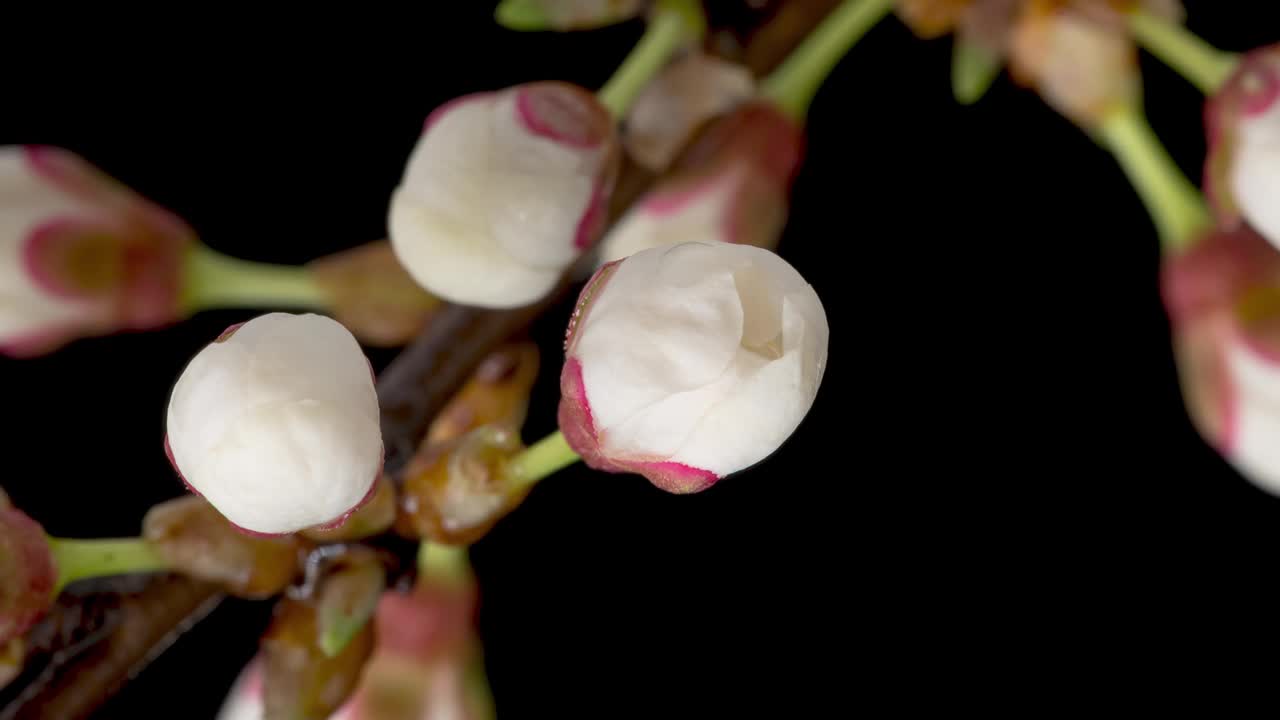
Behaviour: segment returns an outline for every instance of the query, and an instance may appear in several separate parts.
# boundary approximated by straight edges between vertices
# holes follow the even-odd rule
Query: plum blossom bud
[[[282,534],[321,524],[339,524],[372,493],[383,462],[379,410],[370,366],[351,333],[336,321],[322,316],[270,313],[230,329],[193,358],[174,387],[168,409],[166,442],[175,467],[191,489],[202,495],[230,521],[246,531],[263,534]]]
[[[27,515],[12,507],[0,496],[0,652],[25,633],[48,610],[57,578],[57,572],[51,550],[42,527]]]
[[[1172,323],[1180,378],[1188,412],[1203,437],[1248,479],[1271,492],[1280,495],[1280,447],[1275,440],[1280,431],[1280,324],[1280,254],[1249,227],[1242,226],[1233,231],[1216,231],[1183,253],[1171,257],[1163,268],[1163,297]]]
[[[263,598],[282,592],[299,573],[300,557],[306,549],[296,536],[256,537],[239,532],[202,497],[186,496],[154,506],[143,519],[143,536],[168,564],[186,575],[221,584],[228,592],[245,598]]]
[[[601,268],[583,290],[570,325],[561,380],[560,427],[569,445],[597,470],[640,473],[661,489],[681,493],[701,491],[728,474],[747,468],[774,452],[794,431],[812,405],[826,366],[828,323],[818,295],[791,266],[772,252],[751,246],[722,243],[688,244],[646,250]]]
[[[600,243],[600,260],[615,261],[644,249],[687,242],[728,242],[775,248],[786,220],[790,187],[803,155],[803,131],[773,104],[753,101],[710,123],[683,152],[672,174],[653,189],[616,224]]]
[[[411,155],[402,182],[393,194],[389,215],[390,236],[395,253],[410,275],[432,294],[452,302],[494,308],[514,307],[532,303],[551,291],[567,268],[598,239],[619,164],[618,144],[611,116],[592,94],[576,86],[555,82],[540,82],[459,98],[436,110],[427,120],[425,131]]]
[[[665,171],[693,133],[706,121],[729,110],[752,95],[755,90],[755,80],[749,69],[706,53],[693,51],[677,57],[641,91],[623,123],[622,141],[629,155],[640,165],[654,172]]]
[[[1086,8],[1072,8],[1057,0],[1029,0],[1022,5],[1011,40],[1011,70],[1015,80],[1035,88],[1047,104],[1082,127],[1095,128],[1110,112],[1138,101],[1140,90],[1137,49],[1123,28],[1100,20]]]
[[[176,321],[183,314],[180,305],[181,268],[185,252],[194,240],[194,232],[179,219],[145,200],[66,150],[40,146],[0,146],[0,348],[0,353],[23,358],[48,352],[76,338],[121,331],[151,329]]]
[[[1280,248],[1280,43],[1253,51],[1244,57],[1235,73],[1206,106],[1206,122],[1209,144],[1204,184],[1214,209],[1225,227],[1233,227],[1242,218],[1274,245]]]

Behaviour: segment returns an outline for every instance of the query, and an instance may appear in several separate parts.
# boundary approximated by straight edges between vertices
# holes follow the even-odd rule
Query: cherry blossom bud
[[[12,507],[0,495],[0,651],[25,633],[48,610],[58,575],[50,547],[42,527],[27,515]]]
[[[1112,111],[1138,101],[1140,90],[1137,49],[1123,28],[1099,20],[1088,10],[1066,7],[1058,0],[1028,0],[1021,7],[1010,47],[1013,77],[1024,85],[1035,87],[1046,103],[1082,127],[1094,128]]]
[[[1237,70],[1223,87],[1208,103],[1206,110],[1209,150],[1206,162],[1205,187],[1214,208],[1224,226],[1231,228],[1243,218],[1276,247],[1280,247],[1280,102],[1280,43],[1253,51],[1244,57]]]
[[[316,282],[330,299],[333,315],[365,344],[382,347],[403,345],[421,332],[441,304],[439,300],[422,289],[407,273],[397,260],[388,240],[364,245],[330,256],[319,259],[307,264]]]
[[[143,536],[171,567],[189,576],[221,584],[228,592],[245,598],[264,598],[281,592],[299,575],[300,555],[305,553],[305,545],[294,536],[254,537],[238,531],[202,497],[187,496],[153,506],[143,520]]]
[[[755,79],[748,68],[702,52],[688,52],[675,59],[641,91],[623,124],[622,141],[629,155],[641,166],[656,172],[665,171],[693,133],[706,121],[729,110],[752,95],[755,89]]]
[[[424,133],[411,155],[402,182],[393,194],[389,215],[390,238],[397,256],[412,277],[432,294],[456,303],[495,308],[514,307],[532,303],[551,291],[567,268],[599,237],[619,163],[618,145],[611,116],[592,94],[576,86],[555,82],[540,82],[459,98],[436,110],[428,119]]]
[[[747,468],[771,454],[791,435],[812,405],[825,369],[828,340],[827,318],[817,294],[791,266],[772,252],[751,246],[722,243],[693,243],[646,250],[601,268],[583,290],[570,325],[561,380],[560,427],[569,445],[591,466],[601,470],[642,474],[661,489],[681,493],[701,491],[728,474]]]
[[[1173,327],[1179,373],[1188,412],[1204,438],[1247,478],[1273,493],[1280,494],[1280,447],[1275,440],[1280,430],[1280,320],[1280,254],[1252,229],[1242,226],[1234,231],[1216,231],[1181,254],[1171,256],[1163,271],[1163,294]]]
[[[191,489],[202,495],[230,521],[248,532],[282,535],[315,525],[340,524],[373,492],[383,457],[377,399],[370,367],[352,334],[336,321],[322,316],[270,313],[230,329],[193,358],[174,387],[168,409],[166,442],[175,467]]]
[[[751,102],[709,124],[681,155],[672,174],[653,189],[614,226],[600,244],[600,260],[613,261],[645,249],[688,242],[728,242],[775,248],[786,220],[790,187],[803,155],[803,133],[800,127],[771,103]]]
[[[145,200],[66,150],[40,146],[0,146],[0,271],[0,353],[23,358],[48,352],[79,337],[154,328],[174,322],[183,314],[180,305],[181,266],[195,233],[179,219]]]

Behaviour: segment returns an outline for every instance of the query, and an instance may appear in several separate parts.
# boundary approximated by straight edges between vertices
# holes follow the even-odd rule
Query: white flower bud
[[[351,333],[336,321],[322,316],[270,313],[233,328],[193,357],[174,387],[167,414],[167,441],[174,465],[188,485],[203,496],[229,520],[249,532],[279,534],[342,520],[368,496],[380,471],[383,454],[378,405],[370,366]]]
[[[38,146],[0,146],[0,354],[26,357],[49,351],[77,337],[161,326],[179,318],[180,263],[195,234],[181,221],[127,189],[67,150]]]
[[[609,114],[589,92],[564,83],[537,83],[461,98],[433,113],[391,201],[388,228],[396,255],[415,280],[431,293],[454,302],[485,307],[514,307],[534,302],[551,290],[564,272],[598,237],[618,163],[617,141]]]
[[[1265,108],[1252,113],[1242,113],[1236,127],[1236,141],[1230,175],[1231,190],[1241,215],[1272,244],[1280,248],[1280,77],[1272,78],[1271,101]]]
[[[723,243],[691,243],[646,250],[601,269],[583,292],[570,333],[561,385],[560,425],[569,444],[596,469],[641,473],[661,488],[674,492],[694,492],[767,457],[790,436],[812,405],[824,371],[828,341],[828,323],[819,298],[797,271],[774,253],[756,247]]]

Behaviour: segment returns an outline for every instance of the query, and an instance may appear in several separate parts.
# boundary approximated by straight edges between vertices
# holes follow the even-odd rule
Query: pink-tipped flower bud
[[[1173,328],[1180,379],[1188,412],[1203,437],[1248,479],[1271,492],[1280,495],[1280,409],[1280,298],[1280,254],[1253,230],[1244,225],[1234,231],[1216,231],[1182,254],[1172,256],[1163,270],[1163,294]]]
[[[598,239],[619,164],[618,144],[611,116],[592,94],[576,86],[555,82],[540,82],[460,98],[436,110],[428,119],[424,133],[411,155],[402,182],[393,194],[389,215],[390,238],[397,257],[414,279],[432,294],[457,303],[496,308],[521,306],[538,300],[555,286],[566,269]]]
[[[824,372],[829,334],[826,316],[818,296],[794,268],[772,252],[751,246],[722,243],[689,244],[646,250],[601,268],[582,292],[569,329],[561,381],[560,427],[569,445],[597,470],[641,473],[661,489],[680,493],[702,490],[728,474],[744,469],[769,456],[792,434],[813,403]]]
[[[688,242],[725,242],[775,248],[786,222],[790,186],[801,162],[803,151],[803,130],[771,103],[751,102],[708,124],[680,156],[671,175],[658,184],[615,225],[600,243],[600,260],[618,260],[645,249]]]
[[[736,105],[752,96],[755,90],[755,79],[748,68],[703,52],[691,51],[676,58],[641,91],[623,123],[622,141],[630,157],[643,167],[655,172],[665,171],[695,131],[711,118],[729,111]]]
[[[1280,43],[1253,51],[1243,58],[1236,72],[1206,106],[1206,123],[1209,147],[1206,163],[1204,186],[1223,227],[1232,228],[1243,218],[1273,245],[1280,247]]]
[[[339,323],[323,316],[270,313],[233,328],[193,357],[174,387],[167,414],[167,443],[174,465],[187,484],[239,528],[262,534],[291,533],[311,526],[342,523],[373,492],[383,459],[378,403],[369,363],[351,333]]]
[[[47,610],[52,600],[52,592],[57,579],[57,572],[50,547],[42,527],[27,515],[5,503],[0,495],[0,652],[28,630]]]
[[[80,337],[160,327],[181,317],[179,295],[183,257],[195,233],[179,219],[145,200],[66,150],[39,146],[0,146],[0,345],[0,353],[23,358],[47,352]]]

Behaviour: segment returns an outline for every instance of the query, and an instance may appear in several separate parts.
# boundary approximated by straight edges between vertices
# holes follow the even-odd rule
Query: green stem
[[[776,70],[761,82],[761,95],[773,101],[796,120],[803,121],[812,100],[823,81],[840,60],[867,32],[893,9],[894,0],[847,0],[831,13]]]
[[[1141,10],[1136,10],[1129,15],[1129,26],[1139,44],[1195,85],[1208,96],[1220,88],[1234,71],[1239,61],[1238,55],[1214,48],[1180,24],[1172,23]]]
[[[49,543],[58,574],[54,595],[69,583],[83,579],[102,576],[160,571],[169,566],[148,542],[140,538],[100,539],[64,539],[50,537]]]
[[[268,264],[247,261],[221,254],[198,242],[187,253],[183,292],[183,306],[189,313],[208,309],[254,307],[262,308],[288,307],[322,310],[329,308],[329,298],[316,283],[310,270],[306,267]]]
[[[1194,240],[1200,232],[1211,225],[1211,219],[1201,194],[1181,172],[1152,130],[1140,106],[1133,104],[1113,112],[1104,119],[1097,128],[1098,138],[1113,154],[1144,203],[1155,224],[1162,243],[1167,249],[1174,251],[1184,248]]]
[[[560,431],[556,431],[526,449],[509,460],[506,467],[509,479],[516,485],[531,485],[551,474],[580,460],[580,456],[571,449]]]
[[[446,545],[424,540],[420,544],[417,561],[419,577],[425,580],[446,583],[455,583],[469,580],[472,572],[467,547]]]
[[[644,87],[680,48],[700,38],[705,30],[705,22],[700,3],[695,0],[659,0],[642,38],[611,78],[597,94],[600,101],[616,118],[621,119]]]

